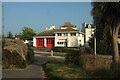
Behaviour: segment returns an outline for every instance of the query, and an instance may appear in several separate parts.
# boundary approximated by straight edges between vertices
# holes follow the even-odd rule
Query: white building
[[[81,33],[82,31],[85,35],[84,36],[84,43],[88,43],[89,39],[93,37],[94,35],[95,26],[91,24],[86,24],[85,21],[82,25],[82,28]]]
[[[40,32],[36,35],[33,37],[33,46],[36,47],[74,47],[83,46],[84,44],[84,33],[79,31],[78,29],[77,31],[77,27],[68,22],[60,26],[60,29],[55,29],[55,26],[51,26],[50,29],[46,28],[46,31]]]

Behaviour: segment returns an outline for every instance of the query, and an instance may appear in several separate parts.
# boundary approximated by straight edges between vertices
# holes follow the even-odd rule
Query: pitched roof
[[[40,32],[34,36],[54,36],[54,33],[57,32],[63,32],[70,31],[74,31],[78,32],[80,31],[70,28],[66,28],[68,29],[58,29],[48,30],[41,32]]]
[[[77,27],[73,25],[69,22],[68,22],[64,23],[64,24],[60,26],[60,28],[63,27]]]

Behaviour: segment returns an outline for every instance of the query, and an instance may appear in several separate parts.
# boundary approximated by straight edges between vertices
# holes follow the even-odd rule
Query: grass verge
[[[77,66],[73,65],[67,65],[63,63],[65,62],[51,62],[53,63],[48,63],[43,65],[43,68],[48,79],[51,78],[53,78],[65,80],[75,78],[73,79],[84,78],[96,78],[93,76],[89,75],[89,73],[83,69]]]

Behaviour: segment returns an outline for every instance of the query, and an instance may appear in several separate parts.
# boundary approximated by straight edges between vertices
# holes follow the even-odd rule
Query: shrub
[[[101,40],[97,41],[97,47],[96,45],[97,53],[105,55],[111,55],[111,50],[112,46],[109,42],[108,44],[108,40]]]
[[[50,49],[53,50],[55,52],[64,52],[69,53],[70,50],[74,50],[73,49],[61,47],[54,47]]]
[[[78,65],[82,66],[83,62],[81,58],[82,51],[81,50],[79,51],[73,50],[69,50],[69,53],[66,54],[65,59],[65,63],[67,64]]]
[[[34,61],[34,51],[28,44],[27,47],[28,45],[28,49],[27,56],[26,55],[27,62],[28,64],[32,64]]]
[[[88,54],[89,54],[93,53],[91,52],[91,48],[85,48],[84,52]]]
[[[65,59],[65,63],[68,64],[73,65],[77,65],[87,70],[93,70],[94,68],[94,70],[103,68],[104,69],[110,69],[111,65],[112,57],[110,56],[106,56],[98,55],[97,54],[96,59],[93,54],[82,54],[84,53],[80,50],[81,51],[71,50],[70,51],[70,52],[66,54]]]

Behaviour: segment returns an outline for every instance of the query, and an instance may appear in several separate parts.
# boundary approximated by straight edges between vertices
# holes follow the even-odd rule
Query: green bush
[[[82,66],[83,62],[81,58],[82,51],[81,50],[79,51],[73,50],[69,50],[69,53],[66,54],[65,59],[65,63],[68,64],[77,65]]]
[[[92,54],[94,52],[91,52],[91,48],[85,48],[84,52],[88,54]]]
[[[101,40],[97,41],[96,47],[97,51],[98,54],[109,55],[111,55],[112,47],[110,40],[102,39],[104,40]]]
[[[64,52],[69,53],[70,50],[74,50],[73,49],[61,47],[54,47],[50,49],[53,50],[55,52]]]
[[[27,47],[28,45],[28,50],[26,58],[27,60],[27,64],[32,64],[34,61],[34,51],[28,44]]]

